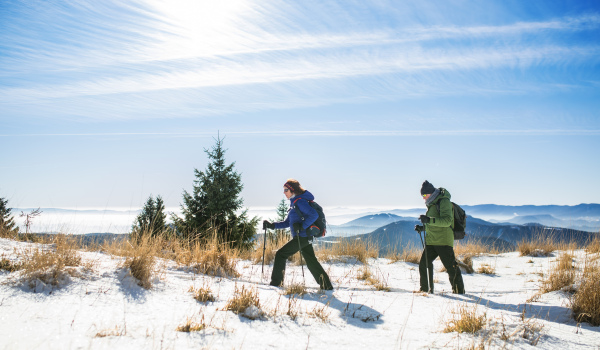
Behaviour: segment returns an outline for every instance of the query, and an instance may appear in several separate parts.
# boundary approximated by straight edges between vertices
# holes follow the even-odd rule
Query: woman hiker
[[[421,193],[427,207],[427,211],[425,215],[421,215],[419,219],[423,225],[416,225],[415,230],[419,233],[424,230],[426,231],[425,240],[425,247],[419,263],[420,281],[420,291],[425,292],[433,293],[434,288],[433,279],[433,261],[439,256],[448,273],[449,278],[453,293],[460,294],[464,294],[464,286],[461,271],[457,263],[453,249],[454,236],[452,227],[454,223],[453,208],[450,200],[451,196],[449,192],[443,188],[436,188],[426,180],[422,185]]]
[[[287,259],[300,250],[301,253],[306,262],[307,267],[319,285],[324,290],[332,290],[333,287],[327,274],[317,259],[312,244],[312,236],[307,235],[306,231],[315,221],[318,217],[318,213],[314,210],[308,202],[315,199],[310,192],[303,189],[298,181],[293,179],[288,179],[283,187],[284,194],[290,201],[290,209],[287,217],[285,221],[272,223],[267,220],[263,221],[263,228],[278,229],[290,228],[293,238],[276,252],[270,285],[277,286],[281,286],[283,283]],[[298,215],[295,209],[296,206],[305,217],[304,222]]]

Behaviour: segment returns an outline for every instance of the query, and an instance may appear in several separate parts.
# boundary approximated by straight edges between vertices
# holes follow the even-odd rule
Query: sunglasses
[[[424,198],[430,194],[423,194],[422,197]]]
[[[286,188],[285,187],[284,192],[289,192],[290,190]]]

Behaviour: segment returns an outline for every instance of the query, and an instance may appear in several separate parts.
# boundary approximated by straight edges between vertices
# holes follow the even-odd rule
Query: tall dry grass
[[[574,317],[577,322],[587,322],[594,326],[600,326],[600,267],[597,259],[593,259],[587,256],[584,265],[579,286],[573,295],[570,302]]]
[[[563,288],[572,286],[576,278],[576,269],[573,261],[574,257],[572,253],[563,252],[551,267],[549,272],[545,274],[545,278],[541,281],[540,292],[545,293],[564,289]]]
[[[18,252],[19,267],[21,271],[21,275],[20,280],[29,285],[30,288],[34,288],[37,281],[56,287],[70,276],[76,276],[78,272],[72,268],[81,266],[82,260],[76,249],[76,245],[75,241],[63,235],[57,235],[54,239],[54,243],[37,248],[24,249]]]
[[[473,334],[484,328],[487,322],[487,317],[485,313],[480,313],[477,311],[478,307],[478,303],[470,306],[466,303],[462,303],[453,310],[451,311],[452,317],[447,323],[443,331],[445,333],[455,332],[462,333],[471,333]]]
[[[350,259],[355,259],[363,264],[368,264],[368,258],[379,258],[379,247],[377,243],[361,240],[341,240],[325,248],[319,249],[316,253],[317,257],[322,261],[329,262],[346,262]]]

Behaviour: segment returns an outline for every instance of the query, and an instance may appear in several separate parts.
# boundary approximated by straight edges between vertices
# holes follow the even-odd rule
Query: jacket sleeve
[[[454,220],[452,209],[452,205],[449,199],[443,197],[439,203],[440,212],[435,216],[431,216],[431,220],[428,224],[429,226],[438,227],[449,227],[453,224]],[[437,206],[433,205],[431,206],[435,208]]]
[[[308,201],[303,199],[304,200],[298,200],[295,205],[297,205],[299,209],[304,215],[305,220],[302,222],[303,228],[304,229],[306,229],[312,225],[318,218],[318,214],[316,210],[310,205]]]
[[[288,215],[284,221],[278,222],[274,222],[275,229],[283,229],[288,228],[290,227],[289,220],[289,213]]]

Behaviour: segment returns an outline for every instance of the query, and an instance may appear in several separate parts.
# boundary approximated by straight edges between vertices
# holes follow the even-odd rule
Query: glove
[[[263,229],[274,229],[275,227],[276,226],[272,223],[266,220],[264,220],[263,223]]]
[[[415,225],[415,226],[414,230],[418,232],[419,233],[423,231],[424,230],[424,226],[420,225]]]
[[[299,233],[304,230],[303,229],[303,228],[301,223],[294,223],[293,226],[295,232]]]
[[[432,220],[430,218],[425,215],[421,215],[419,218],[420,221],[424,224],[428,223]]]

